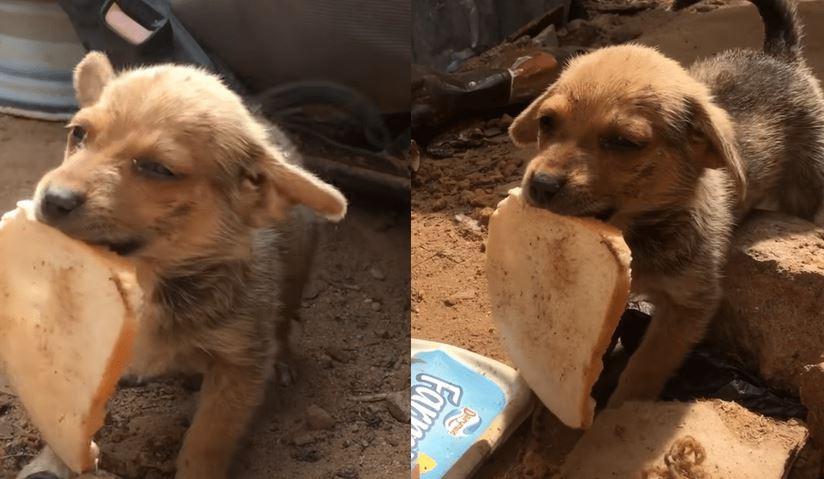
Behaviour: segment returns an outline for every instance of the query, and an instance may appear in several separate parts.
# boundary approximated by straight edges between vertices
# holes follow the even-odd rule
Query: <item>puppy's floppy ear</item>
[[[253,226],[262,226],[269,223],[274,219],[282,219],[286,217],[293,206],[298,204],[306,206],[331,221],[337,222],[344,218],[347,210],[347,201],[341,192],[304,169],[288,162],[280,151],[273,147],[266,145],[257,150],[255,171],[249,179],[246,186],[254,190],[256,196],[249,219]]]
[[[536,99],[520,114],[515,118],[509,128],[509,135],[515,145],[519,147],[524,147],[538,140],[539,126],[539,120],[538,115],[539,109],[543,102],[553,94],[553,86],[550,86],[545,92]]]
[[[93,51],[86,55],[75,68],[73,76],[73,83],[76,97],[79,103],[81,108],[94,104],[99,98],[106,84],[115,76],[113,68],[109,60],[105,54]]]
[[[746,174],[743,163],[738,153],[733,124],[726,111],[708,100],[689,99],[688,103],[693,113],[693,125],[698,131],[702,138],[707,141],[707,147],[703,157],[704,167],[713,169],[720,168],[726,168],[735,185],[738,200],[743,202],[746,193],[747,185]]]

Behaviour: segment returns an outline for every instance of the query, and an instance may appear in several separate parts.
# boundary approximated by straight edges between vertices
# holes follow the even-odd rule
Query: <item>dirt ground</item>
[[[504,115],[498,118],[469,120],[435,138],[424,151],[413,188],[412,235],[412,337],[449,343],[508,363],[491,321],[483,263],[487,221],[495,206],[512,186],[517,186],[531,151],[514,149],[505,133],[512,117]],[[669,2],[644,2],[654,7],[629,15],[601,14],[592,9],[594,16],[588,21],[576,20],[559,32],[561,45],[599,46],[633,40],[660,46],[665,53],[685,62],[734,46],[761,47],[762,27],[754,8],[740,1],[726,2],[705,1],[676,13],[660,8]],[[491,459],[477,476],[484,479],[548,477],[557,470],[581,434],[562,425],[547,412],[527,422]],[[802,17],[808,26],[805,47],[811,64],[821,79],[824,72],[824,34],[811,26],[824,23],[824,1],[801,3]],[[811,447],[804,452],[791,477],[811,479],[823,477],[819,453]],[[735,35],[729,35],[734,24]]]
[[[298,351],[300,355],[298,384],[288,388],[273,385],[268,398],[238,456],[233,478],[354,479],[403,477],[408,471],[408,396],[394,396],[392,401],[365,400],[363,396],[407,390],[409,383],[409,212],[378,210],[369,201],[355,199],[346,221],[326,228],[316,275],[306,294],[303,313],[304,330]],[[197,386],[190,380],[168,377],[143,386],[119,388],[112,402],[106,422],[98,441],[102,449],[102,468],[125,479],[172,478],[174,459],[195,404]],[[30,196],[39,177],[61,160],[66,133],[61,124],[0,117],[0,211],[11,209],[17,200]],[[20,405],[0,377],[0,478],[10,478],[38,452],[41,443]],[[318,407],[332,417],[327,429],[310,430],[306,420],[309,406],[316,417]]]

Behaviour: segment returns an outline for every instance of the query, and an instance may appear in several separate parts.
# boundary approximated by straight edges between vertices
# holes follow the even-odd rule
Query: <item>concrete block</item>
[[[800,375],[806,365],[820,363],[824,357],[824,231],[805,221],[775,213],[757,213],[738,229],[730,252],[725,281],[725,302],[708,335],[708,340],[722,352],[735,357],[747,367],[760,373],[770,384],[793,394],[798,393]]]
[[[808,431],[799,421],[776,421],[753,413],[734,403],[714,400],[691,403],[663,402],[630,402],[617,409],[603,411],[567,457],[560,476],[564,479],[578,479],[700,477],[735,479],[784,479],[798,453],[807,441]]]

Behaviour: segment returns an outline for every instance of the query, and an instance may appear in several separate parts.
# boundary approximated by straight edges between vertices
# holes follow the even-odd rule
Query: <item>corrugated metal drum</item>
[[[56,2],[41,0],[0,0],[0,112],[41,119],[62,120],[70,117],[77,108],[72,87],[71,70],[86,52],[77,38],[69,19]]]

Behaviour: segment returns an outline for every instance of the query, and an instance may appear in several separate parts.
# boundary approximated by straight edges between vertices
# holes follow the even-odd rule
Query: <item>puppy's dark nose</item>
[[[566,182],[566,176],[555,176],[540,172],[533,175],[529,183],[528,193],[531,200],[537,205],[544,206],[548,204],[555,195],[559,192]]]
[[[83,205],[86,199],[85,194],[75,191],[60,187],[49,187],[44,193],[40,206],[41,214],[45,220],[58,220],[66,216]]]

